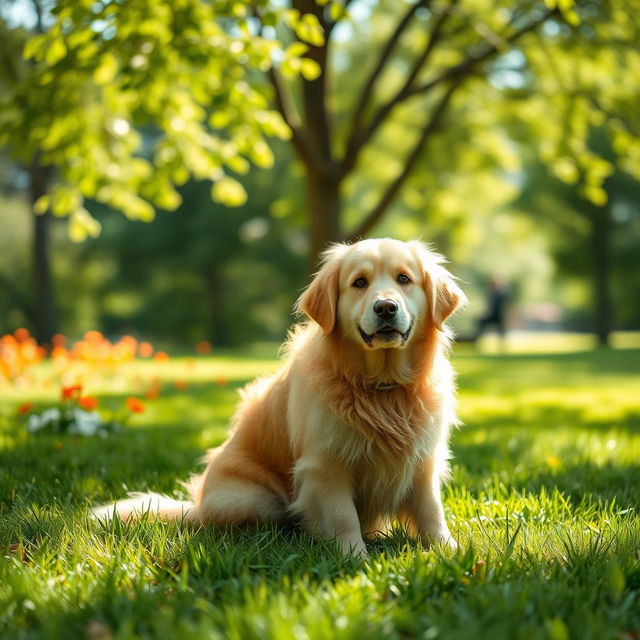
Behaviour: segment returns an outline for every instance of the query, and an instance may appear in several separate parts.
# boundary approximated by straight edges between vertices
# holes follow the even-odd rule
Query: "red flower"
[[[63,400],[77,398],[79,397],[82,391],[82,385],[78,384],[77,385],[73,385],[65,387],[63,385],[61,392],[61,396]]]
[[[28,413],[34,407],[34,403],[32,402],[26,402],[19,406],[18,410],[18,414],[21,415]]]
[[[130,397],[126,399],[126,405],[129,410],[134,413],[141,413],[145,411],[145,407],[142,401],[135,397]]]
[[[89,411],[96,409],[99,404],[99,402],[97,398],[89,396],[85,396],[83,397],[79,397],[77,400],[78,405],[82,408]]]

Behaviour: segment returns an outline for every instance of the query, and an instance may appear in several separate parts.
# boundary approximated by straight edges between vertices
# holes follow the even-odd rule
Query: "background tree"
[[[328,241],[365,235],[376,225],[417,167],[424,166],[425,148],[434,136],[471,115],[466,107],[498,64],[515,52],[527,62],[527,71],[546,77],[556,72],[551,65],[529,65],[542,52],[553,60],[578,38],[588,47],[616,53],[606,68],[589,67],[596,77],[573,78],[571,83],[585,91],[593,90],[612,69],[628,73],[628,57],[635,55],[636,30],[629,19],[635,2],[587,2],[577,5],[536,2],[508,3],[419,0],[405,5],[382,1],[374,7],[357,2],[321,2],[293,0],[291,8],[277,11],[267,2],[205,3],[201,1],[100,3],[59,0],[55,9],[56,21],[48,33],[31,40],[25,54],[39,62],[39,72],[15,95],[33,106],[35,113],[28,123],[14,108],[13,130],[24,135],[23,147],[42,147],[45,161],[58,167],[62,182],[49,199],[40,199],[39,208],[71,215],[72,233],[76,238],[99,230],[82,206],[82,195],[96,199],[139,219],[153,218],[153,206],[176,207],[179,199],[173,186],[191,176],[215,180],[212,196],[228,204],[241,203],[246,197],[242,186],[224,171],[246,172],[246,158],[267,166],[273,160],[262,136],[287,134],[304,168],[307,187],[311,256],[315,255]],[[344,183],[368,161],[369,151],[384,145],[385,135],[399,116],[411,122],[414,137],[404,154],[393,153],[395,171],[371,208],[350,227],[343,218]],[[370,64],[353,66],[349,32],[368,31],[376,43],[374,56],[367,42]],[[144,154],[135,125],[152,123],[158,134],[151,152]],[[346,80],[361,87],[355,100],[346,111],[339,95]],[[270,77],[275,105],[289,128],[270,110],[259,69]],[[383,18],[390,29],[369,29]],[[597,175],[592,173],[593,193],[599,186]],[[494,91],[492,99],[511,99]]]
[[[29,197],[32,215],[32,289],[34,293],[32,298],[17,289],[12,274],[0,273],[0,279],[4,289],[10,293],[13,299],[30,321],[40,342],[47,342],[57,330],[58,323],[56,302],[51,269],[49,236],[51,223],[51,214],[47,211],[36,214],[34,204],[47,194],[51,170],[43,164],[40,149],[34,148],[20,154],[21,161],[29,182]],[[22,52],[30,33],[22,27],[12,28],[0,17],[0,58],[2,66],[0,74],[0,103],[11,102],[20,91],[21,86],[33,71],[33,64],[22,59]],[[33,33],[44,33],[43,14],[46,3],[33,0],[34,20]],[[11,126],[7,113],[0,112],[0,132],[6,127],[8,131]]]
[[[416,214],[447,248],[456,227],[464,228],[477,207],[473,192],[463,188],[473,176],[497,170],[515,177],[521,169],[513,152],[513,141],[532,145],[552,172],[568,180],[578,170],[585,199],[599,206],[609,164],[589,142],[590,129],[598,122],[627,149],[626,171],[636,176],[637,139],[630,115],[634,96],[632,79],[638,67],[637,28],[630,18],[637,1],[562,3],[559,9],[551,2],[497,3],[447,0],[430,2],[317,2],[294,0],[291,7],[274,8],[269,2],[135,1],[125,3],[58,1],[45,33],[30,40],[25,50],[30,72],[3,96],[1,140],[24,159],[36,154],[51,171],[51,192],[37,200],[36,209],[70,217],[70,233],[76,241],[99,232],[93,201],[125,212],[131,219],[150,220],[157,209],[173,209],[181,203],[180,185],[191,179],[213,181],[212,197],[228,205],[243,205],[247,191],[237,178],[253,163],[267,168],[274,160],[266,139],[275,135],[289,140],[305,186],[311,259],[328,240],[356,238],[384,225],[387,212]],[[464,202],[454,191],[468,193]]]
[[[625,158],[617,157],[601,129],[592,131],[593,144],[609,162],[611,171],[602,186],[606,196],[598,206],[584,197],[582,180],[577,175],[575,182],[567,182],[550,175],[544,166],[533,161],[527,168],[525,183],[516,200],[517,207],[534,215],[545,229],[557,268],[557,281],[580,282],[586,280],[584,309],[574,309],[569,312],[570,320],[574,327],[582,330],[593,329],[600,344],[607,345],[614,327],[631,328],[637,310],[632,300],[638,298],[640,283],[633,261],[637,253],[640,224],[640,208],[637,201],[638,183],[620,167],[625,164]]]

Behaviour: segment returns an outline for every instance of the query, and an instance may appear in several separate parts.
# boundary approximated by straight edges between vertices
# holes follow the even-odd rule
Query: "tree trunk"
[[[210,316],[208,324],[210,328],[209,338],[212,344],[217,347],[223,347],[230,346],[231,342],[227,321],[226,310],[226,296],[225,279],[220,272],[220,267],[213,267],[202,272],[208,304]]]
[[[316,175],[308,170],[307,175],[307,205],[310,218],[310,271],[315,271],[319,264],[319,256],[329,243],[343,240],[340,227],[341,202],[339,190],[341,181],[335,176]]]
[[[592,211],[592,236],[593,268],[593,296],[594,328],[599,345],[608,347],[610,335],[613,327],[613,314],[610,290],[610,277],[611,257],[610,248],[611,220],[608,208],[598,208],[594,207]]]
[[[33,224],[33,246],[34,308],[34,330],[36,339],[42,344],[50,342],[52,337],[57,331],[57,312],[50,261],[50,236],[51,214],[48,212],[44,214],[35,214],[34,203],[47,192],[47,171],[40,163],[36,155],[30,168],[30,196],[32,208]]]

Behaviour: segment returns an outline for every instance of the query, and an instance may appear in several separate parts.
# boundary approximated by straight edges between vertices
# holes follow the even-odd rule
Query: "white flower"
[[[48,426],[60,420],[61,416],[60,410],[56,408],[52,408],[45,411],[39,415],[35,414],[31,414],[28,419],[27,430],[31,433],[33,433]]]
[[[40,416],[43,423],[50,423],[59,421],[61,417],[60,409],[54,407],[44,411]]]
[[[99,431],[102,424],[102,420],[97,412],[87,412],[76,408],[73,411],[73,421],[70,426],[69,433],[73,434],[77,434],[85,436],[93,436]]]
[[[28,419],[27,428],[28,432],[33,433],[39,430],[44,426],[44,422],[42,421],[40,416],[36,414],[31,414]]]

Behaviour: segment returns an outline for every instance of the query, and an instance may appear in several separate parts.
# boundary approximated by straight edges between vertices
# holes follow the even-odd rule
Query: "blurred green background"
[[[636,1],[493,2],[478,0],[423,2],[380,0],[271,2],[4,0],[0,7],[0,335],[25,325],[45,344],[58,331],[75,338],[91,327],[113,336],[129,333],[175,346],[206,339],[219,346],[282,338],[292,320],[291,307],[326,242],[367,236],[420,237],[446,255],[473,304],[455,320],[459,335],[470,338],[485,310],[488,281],[497,275],[509,288],[508,328],[514,337],[533,331],[584,333],[586,343],[632,344],[635,338],[611,332],[633,332],[640,327],[640,210],[639,7]]]

